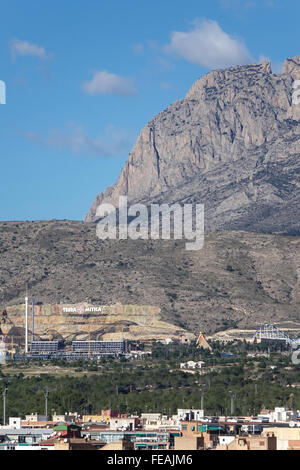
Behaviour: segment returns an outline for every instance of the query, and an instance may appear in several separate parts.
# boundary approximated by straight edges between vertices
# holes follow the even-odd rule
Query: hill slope
[[[197,252],[186,251],[184,241],[100,241],[96,236],[96,225],[67,221],[50,221],[52,222],[0,223],[0,308],[24,302],[25,284],[28,279],[30,292],[38,300],[49,304],[87,302],[97,305],[111,305],[119,302],[125,305],[151,305],[162,309],[161,315],[163,320],[186,328],[195,334],[200,330],[210,333],[237,325],[242,328],[257,325],[265,321],[298,320],[300,304],[300,237],[293,237],[242,232],[220,232],[207,234],[204,249]]]

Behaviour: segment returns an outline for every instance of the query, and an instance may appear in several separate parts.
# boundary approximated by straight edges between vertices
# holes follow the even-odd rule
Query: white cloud
[[[41,145],[60,150],[65,150],[70,151],[75,154],[99,156],[104,157],[112,157],[123,156],[128,153],[133,143],[132,140],[125,131],[116,129],[114,126],[109,126],[103,135],[93,138],[89,137],[85,132],[81,126],[71,125],[69,133],[63,133],[56,130],[51,132],[48,136],[44,137],[37,133],[32,131],[22,134],[25,138]]]
[[[171,35],[171,42],[165,49],[167,53],[174,53],[190,62],[210,69],[227,67],[233,65],[242,65],[253,62],[251,55],[244,43],[240,40],[234,38],[224,32],[216,21],[208,20],[204,20],[200,22],[196,21],[194,28],[188,32],[173,31]]]
[[[104,70],[102,71],[96,71],[91,81],[85,82],[82,87],[85,92],[90,95],[96,95],[98,94],[103,95],[112,94],[110,95],[128,96],[135,95],[137,92],[133,85],[132,80],[113,73],[110,73]]]
[[[18,55],[25,56],[33,56],[37,57],[41,59],[45,59],[47,58],[47,54],[45,48],[41,46],[33,44],[27,41],[22,41],[16,38],[10,42],[10,47],[13,59],[15,59]]]

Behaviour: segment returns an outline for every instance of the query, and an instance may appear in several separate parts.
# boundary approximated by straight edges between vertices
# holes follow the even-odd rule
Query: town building
[[[125,431],[125,430],[134,431],[140,423],[140,421],[138,417],[121,417],[115,418],[117,417],[111,417],[110,420],[110,429],[116,431],[118,430]]]
[[[179,429],[177,422],[177,416],[172,417],[174,418],[169,418],[169,417],[160,413],[145,413],[141,414],[141,422],[144,430],[152,430],[156,429],[158,430]]]
[[[277,449],[277,440],[275,436],[269,434],[266,436],[238,436],[233,440],[229,443],[224,445],[217,445],[216,450],[242,451],[273,451]]]
[[[298,415],[296,411],[292,411],[286,408],[280,407],[278,407],[274,409],[276,410],[270,412],[269,414],[269,418],[270,422],[274,423],[279,422],[284,422],[297,421]]]
[[[32,422],[36,422],[34,423],[47,421],[47,417],[44,415],[40,415],[37,413],[33,413],[29,415],[25,415],[25,421],[29,423]]]
[[[181,436],[188,439],[198,437],[203,437],[203,445],[205,449],[214,449],[219,442],[219,438],[221,434],[226,434],[226,427],[217,423],[208,424],[204,424],[200,421],[187,421],[180,421],[180,426]]]
[[[0,426],[1,431],[2,430],[9,429],[21,429],[22,425],[22,423],[21,418],[17,417],[10,417],[9,420],[9,424],[4,426]]]
[[[37,355],[42,354],[53,353],[57,352],[62,345],[62,343],[58,341],[33,341],[31,344],[30,350],[32,355]]]
[[[0,442],[10,444],[33,444],[41,442],[46,440],[50,437],[54,430],[50,428],[27,428],[13,429],[15,428],[6,429],[0,428]]]
[[[178,409],[177,412],[177,418],[178,422],[183,421],[198,421],[204,418],[204,410],[198,409]]]
[[[68,439],[72,438],[77,439],[81,438],[81,427],[77,425],[73,424],[68,424],[65,423],[54,426],[53,431],[52,437],[57,438],[64,439]]]
[[[272,433],[277,439],[277,450],[300,450],[300,428],[296,427],[284,426],[286,427],[278,426],[272,426],[267,428],[263,431],[263,435],[266,433]]]
[[[94,355],[101,354],[122,354],[126,352],[126,341],[72,341],[72,353],[82,353]]]
[[[204,450],[204,439],[203,435],[199,436],[194,435],[194,436],[189,437],[181,436],[176,436],[174,439],[174,450],[177,451],[200,450]]]
[[[53,424],[62,423],[75,423],[79,418],[78,413],[74,413],[70,412],[68,413],[63,414],[65,415],[57,415],[55,412],[52,417]]]

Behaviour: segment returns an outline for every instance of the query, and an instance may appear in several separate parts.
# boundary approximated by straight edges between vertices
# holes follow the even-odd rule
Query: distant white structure
[[[110,430],[115,431],[121,430],[124,431],[133,431],[136,429],[138,422],[138,418],[136,417],[122,418],[115,418],[111,417],[110,420]]]
[[[175,418],[159,413],[144,413],[140,416],[143,422],[143,426],[145,430],[161,430],[176,429],[177,427],[177,416],[173,417]]]
[[[16,417],[10,417],[9,420],[9,424],[6,426],[1,426],[0,429],[3,430],[5,429],[10,430],[20,430],[22,427],[21,422],[21,418]]]
[[[27,295],[26,294],[25,301],[25,352],[27,355],[29,351],[28,344],[28,300],[29,300]]]
[[[226,436],[220,436],[218,437],[219,443],[219,445],[224,446],[228,445],[235,440],[236,436],[234,436],[236,435],[232,436],[227,435],[229,436],[224,435]]]
[[[297,413],[296,411],[292,411],[285,408],[283,408],[277,407],[279,408],[275,408],[275,410],[270,413],[270,421],[273,422],[280,422],[297,421]]]
[[[276,407],[275,410],[272,410],[266,413],[259,414],[258,417],[260,419],[268,419],[270,423],[277,423],[296,422],[298,417],[298,412],[296,411],[292,411],[286,408],[282,407]]]
[[[292,340],[292,347],[293,345],[296,350],[298,346],[299,348],[300,346],[300,336],[299,338]]]
[[[134,350],[130,351],[130,356],[134,358],[141,358],[143,357],[152,355],[152,352],[150,351],[137,351]]]
[[[194,421],[201,420],[203,417],[204,419],[204,410],[198,409],[178,409],[177,412],[177,418],[178,422],[181,421]]]
[[[10,417],[9,420],[9,426],[7,426],[11,429],[21,429],[21,418],[17,417]]]
[[[292,341],[287,334],[283,331],[279,329],[274,325],[270,324],[264,324],[257,330],[253,337],[253,340],[255,340],[259,342],[266,341],[273,341],[286,343],[287,345],[291,345]]]
[[[180,363],[180,368],[183,369],[201,369],[204,364],[205,366],[205,362],[201,361],[196,362],[192,361],[189,361],[185,363]]]
[[[169,338],[167,338],[163,340],[162,339],[161,343],[168,345],[173,343],[174,342],[173,339]]]
[[[7,354],[6,350],[6,346],[4,338],[5,337],[1,335],[0,338],[0,364],[5,364],[6,362],[6,354]]]

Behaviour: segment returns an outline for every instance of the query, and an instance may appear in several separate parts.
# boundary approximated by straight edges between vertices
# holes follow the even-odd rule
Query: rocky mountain
[[[175,103],[155,117],[142,131],[116,184],[98,195],[86,217],[87,222],[95,221],[97,208],[103,202],[112,203],[117,207],[120,195],[127,195],[130,202],[142,202],[149,205],[153,202],[176,203],[174,202],[205,203],[206,229],[211,230],[245,230],[270,233],[300,234],[300,106],[293,103],[293,83],[300,78],[300,56],[285,61],[281,75],[272,74],[270,62],[213,71],[200,78],[191,88],[184,99]]]
[[[38,222],[20,222],[0,223],[0,325],[2,311],[9,306],[23,304],[27,281],[30,294],[39,302],[53,305],[87,303],[93,305],[115,305],[152,306],[156,312],[159,308],[162,321],[184,328],[196,335],[200,330],[210,333],[236,327],[244,328],[261,325],[264,321],[275,322],[286,320],[299,321],[300,289],[300,237],[232,231],[207,233],[203,250],[197,251],[186,251],[184,241],[138,240],[98,240],[95,224],[66,221]],[[42,321],[55,331],[63,320],[49,316]],[[76,332],[86,331],[88,323],[96,323],[93,316],[89,319],[83,318]],[[95,330],[102,328],[103,319],[99,319],[99,325],[95,324]],[[121,332],[126,319],[122,317]],[[73,333],[74,327],[70,327],[69,334]],[[37,317],[37,323],[41,325],[41,319]]]
[[[7,307],[24,303],[26,281],[33,296],[40,302],[54,306],[84,303],[92,305],[123,306],[145,306],[147,311],[159,311],[159,320],[196,334],[201,330],[208,333],[234,328],[254,327],[266,322],[299,321],[300,289],[300,106],[293,100],[294,82],[300,79],[300,56],[285,61],[282,74],[273,74],[269,62],[214,71],[199,79],[192,87],[184,100],[176,102],[153,119],[142,131],[116,184],[98,196],[86,218],[86,222],[58,221],[0,223],[0,313]],[[117,204],[121,195],[128,195],[129,202],[158,203],[204,203],[207,233],[203,250],[187,252],[184,241],[140,240],[99,240],[96,235],[97,207],[103,202]],[[122,316],[120,325],[134,329],[138,325]],[[86,331],[86,325],[97,320],[82,319],[82,329]]]

